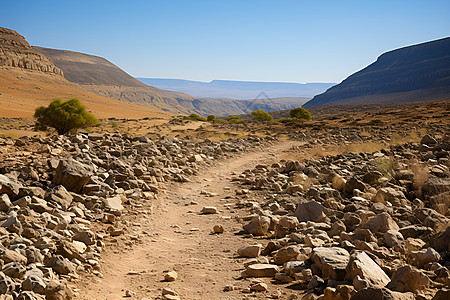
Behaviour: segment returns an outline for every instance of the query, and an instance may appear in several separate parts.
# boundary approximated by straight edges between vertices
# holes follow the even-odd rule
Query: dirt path
[[[234,210],[232,206],[236,188],[231,181],[233,172],[239,173],[260,163],[270,163],[276,160],[289,158],[289,148],[300,143],[290,142],[283,142],[254,152],[244,153],[237,157],[219,162],[217,165],[202,172],[189,183],[168,183],[158,202],[162,205],[149,214],[141,213],[151,209],[149,204],[141,207],[134,217],[128,217],[131,231],[136,233],[136,242],[130,247],[119,242],[117,246],[108,246],[109,250],[102,254],[101,272],[104,277],[91,276],[83,280],[79,286],[79,299],[123,299],[127,290],[131,291],[134,299],[154,299],[161,296],[161,289],[165,287],[176,290],[182,299],[242,299],[243,294],[238,291],[222,292],[226,285],[248,287],[248,282],[237,281],[242,270],[242,259],[236,259],[235,252],[238,248],[255,242],[234,234],[242,229],[242,225],[236,219],[237,215],[245,213]],[[173,282],[162,282],[164,272],[173,270],[178,273],[178,279]],[[203,206],[215,206],[219,209],[219,214],[207,215],[198,214]],[[225,232],[219,235],[211,234],[215,224],[223,225]],[[216,194],[212,196],[201,195],[201,190]]]

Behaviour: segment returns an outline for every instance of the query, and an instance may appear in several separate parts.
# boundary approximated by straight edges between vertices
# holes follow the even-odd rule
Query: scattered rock
[[[346,268],[348,264],[350,259],[350,255],[347,250],[337,247],[318,247],[314,248],[311,254],[311,259],[319,268],[322,272],[322,276],[326,279],[328,278],[336,280],[344,280],[346,273]]]
[[[245,246],[238,249],[237,252],[239,256],[239,257],[254,258],[259,256],[263,247],[261,244],[257,244],[255,245]]]
[[[347,268],[347,273],[346,277],[351,281],[357,276],[359,275],[361,279],[365,280],[370,286],[379,287],[383,287],[389,283],[390,279],[377,263],[376,263],[363,251],[355,251],[351,256]]]
[[[267,264],[251,264],[253,265],[249,265],[242,275],[244,277],[274,277],[277,272],[278,274],[279,270],[279,269],[277,265]]]
[[[206,206],[202,208],[201,213],[204,214],[217,214],[218,212],[218,211],[216,207],[210,207]]]
[[[171,282],[177,280],[178,276],[177,272],[173,271],[171,271],[164,274],[164,280],[167,281]]]
[[[392,279],[386,287],[393,291],[404,292],[412,292],[416,293],[417,291],[422,290],[428,287],[430,280],[427,276],[420,271],[414,267],[407,265],[396,270],[392,278]]]
[[[224,229],[222,225],[215,225],[213,228],[213,232],[219,234],[223,233],[224,231]]]

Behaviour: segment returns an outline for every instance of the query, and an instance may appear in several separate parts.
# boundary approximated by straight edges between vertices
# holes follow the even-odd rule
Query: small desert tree
[[[252,111],[251,114],[256,121],[263,122],[267,122],[272,121],[272,116],[268,113],[263,110],[255,110],[257,111]]]
[[[290,116],[293,118],[308,120],[311,120],[312,118],[310,112],[309,112],[305,109],[301,107],[299,107],[292,109],[290,112]]]
[[[197,121],[206,122],[207,120],[206,118],[202,117],[197,114],[194,113],[188,116],[183,117],[184,120],[188,120]]]
[[[215,119],[216,121],[216,117],[212,114],[208,116],[207,119],[208,122],[214,122]]]
[[[231,116],[227,118],[226,117],[226,121],[232,123],[242,123],[243,121],[242,119],[237,116]]]
[[[64,102],[60,99],[53,100],[48,107],[43,106],[36,108],[34,116],[36,120],[36,124],[35,126],[36,130],[47,130],[48,126],[54,128],[60,135],[65,134],[71,131],[96,125],[100,122],[96,119],[92,114],[88,112],[83,104],[78,99],[74,98]]]

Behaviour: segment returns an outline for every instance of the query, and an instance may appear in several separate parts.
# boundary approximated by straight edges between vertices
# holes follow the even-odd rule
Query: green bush
[[[215,119],[216,121],[216,117],[212,114],[208,116],[207,119],[208,122],[214,122]]]
[[[227,118],[226,117],[226,121],[227,121],[231,123],[243,123],[243,120],[241,119],[237,116],[231,116]]]
[[[47,130],[48,126],[54,128],[60,135],[65,134],[71,131],[75,131],[78,129],[96,125],[100,123],[98,121],[93,115],[86,111],[85,107],[78,99],[74,98],[64,102],[60,99],[53,100],[47,108],[43,106],[36,108],[34,118],[36,119],[35,130]]]
[[[256,121],[263,122],[267,122],[272,121],[272,116],[268,113],[263,110],[255,110],[257,111],[252,111],[251,114]]]
[[[227,121],[222,119],[217,119],[213,120],[213,123],[227,123]]]
[[[188,120],[199,121],[206,122],[207,120],[207,119],[198,115],[194,113],[188,116],[183,117],[184,120]]]
[[[298,119],[294,118],[281,118],[276,120],[279,122],[284,123],[288,123],[298,121]]]
[[[309,112],[305,109],[301,107],[299,107],[292,109],[290,112],[290,116],[293,118],[308,120],[311,120],[312,118],[310,112]]]

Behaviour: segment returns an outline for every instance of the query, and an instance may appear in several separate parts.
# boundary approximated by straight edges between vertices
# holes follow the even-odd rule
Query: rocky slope
[[[0,66],[5,67],[16,67],[28,70],[33,70],[60,75],[64,73],[57,67],[46,57],[37,51],[33,49],[25,39],[25,38],[14,31],[9,29],[0,27]]]
[[[328,89],[325,93],[316,96],[303,107],[340,104],[371,103],[403,102],[416,101],[441,100],[450,99],[450,37],[397,49],[383,54],[373,63],[362,70],[351,75],[341,83]]]
[[[242,208],[249,207],[242,233],[270,239],[236,249],[239,257],[250,258],[244,262],[242,278],[272,278],[276,283],[304,291],[303,299],[316,299],[320,295],[326,299],[382,299],[407,299],[446,299],[450,292],[449,250],[450,238],[449,215],[450,175],[448,161],[450,147],[448,131],[441,127],[441,141],[428,135],[424,136],[419,144],[405,144],[370,153],[348,153],[303,161],[290,160],[268,165],[261,164],[244,172],[235,178],[242,186],[236,193],[239,200],[236,206]],[[248,293],[274,290],[267,279],[249,285],[243,292]],[[356,139],[342,132],[340,141]],[[325,135],[321,134],[317,141],[324,142]],[[308,141],[304,148],[311,147]]]

